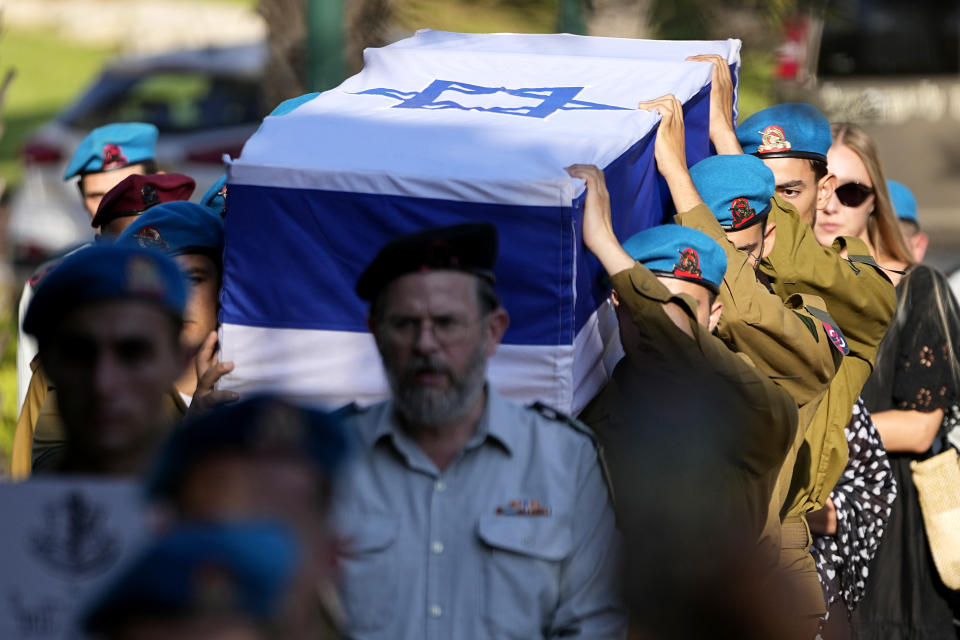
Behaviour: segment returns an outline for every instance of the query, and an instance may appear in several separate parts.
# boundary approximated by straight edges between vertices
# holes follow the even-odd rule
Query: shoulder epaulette
[[[562,423],[585,435],[593,441],[597,441],[596,434],[584,423],[573,417],[539,401],[529,404],[529,408],[537,412],[542,416],[550,420]]]
[[[819,320],[823,325],[825,332],[831,343],[844,357],[850,353],[849,345],[846,340],[836,322],[826,310],[810,305],[805,305],[806,311]]]
[[[603,447],[599,439],[591,428],[584,423],[575,418],[539,401],[537,401],[527,406],[547,419],[564,424],[589,438],[594,446],[604,481],[610,494],[611,504],[615,505],[615,495],[610,472],[606,461]]]

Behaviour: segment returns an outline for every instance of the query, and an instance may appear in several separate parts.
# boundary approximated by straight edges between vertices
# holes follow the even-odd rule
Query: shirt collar
[[[508,453],[512,455],[517,445],[516,437],[517,421],[510,411],[512,403],[487,384],[487,396],[486,405],[478,423],[476,432],[464,448],[471,449],[483,444],[488,438],[496,442]],[[381,405],[374,424],[367,437],[367,446],[372,448],[385,437],[395,438],[399,435],[406,436],[397,420],[393,400],[389,399]]]

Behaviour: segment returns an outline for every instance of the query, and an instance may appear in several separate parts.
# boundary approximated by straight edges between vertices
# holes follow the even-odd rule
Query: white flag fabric
[[[664,220],[670,211],[669,196],[655,166],[652,143],[659,115],[636,109],[636,103],[672,92],[685,106],[688,163],[707,157],[711,64],[682,60],[697,53],[718,53],[739,69],[739,41],[678,43],[574,36],[480,35],[422,32],[408,40],[365,52],[365,69],[338,87],[266,119],[229,168],[221,320],[221,358],[236,362],[222,386],[238,391],[273,390],[332,406],[354,401],[365,405],[389,393],[372,338],[366,329],[366,306],[353,292],[357,277],[389,238],[429,227],[485,220],[498,228],[497,290],[511,316],[511,326],[489,369],[490,384],[519,401],[539,400],[568,412],[578,412],[600,388],[622,353],[600,266],[581,244],[583,183],[567,176],[564,166],[588,162],[604,168],[611,197],[616,233],[622,238]]]

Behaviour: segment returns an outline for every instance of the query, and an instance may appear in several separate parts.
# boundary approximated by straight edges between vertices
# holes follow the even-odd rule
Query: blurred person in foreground
[[[134,475],[144,470],[157,446],[178,416],[171,415],[169,391],[188,363],[189,355],[179,340],[187,289],[178,265],[164,255],[144,249],[93,245],[71,254],[43,280],[25,318],[25,329],[37,338],[42,366],[57,389],[57,402],[67,441],[35,464],[35,470],[64,473],[83,473],[113,475]]]
[[[63,443],[63,429],[57,408],[55,389],[40,364],[37,357],[30,365],[33,371],[17,423],[12,452],[12,475],[16,480],[29,476],[33,460],[43,455],[50,449]],[[106,237],[128,226],[140,215],[152,207],[189,198],[194,188],[194,180],[182,174],[159,174],[150,176],[132,175],[124,179],[104,196],[93,222],[94,226],[100,226],[109,231]],[[188,274],[191,289],[185,320],[185,333],[196,323],[198,300],[194,274]],[[222,246],[222,229],[217,243],[205,238],[193,238],[190,244],[214,256],[219,264],[219,251]],[[213,304],[207,303],[213,319],[205,324],[216,323],[216,291],[213,291]],[[190,402],[193,390],[184,399],[185,404],[177,407],[183,414]],[[37,285],[42,278],[39,274],[32,282]],[[189,376],[194,367],[189,367],[185,375]],[[212,266],[207,269],[211,274],[210,282],[214,271]],[[177,245],[178,250],[187,245]]]
[[[892,639],[910,638],[955,639],[955,595],[943,585],[932,562],[917,495],[909,467],[911,460],[922,460],[943,449],[949,409],[960,400],[960,368],[955,347],[960,339],[960,312],[943,275],[931,268],[915,263],[914,256],[903,237],[873,140],[857,125],[839,124],[833,126],[834,142],[827,157],[832,171],[838,176],[839,187],[818,218],[817,231],[819,241],[829,244],[838,233],[860,237],[897,285],[898,300],[895,318],[880,348],[874,372],[863,389],[863,398],[887,451],[898,488],[887,529],[876,550],[863,598],[855,614],[861,637]]]
[[[64,174],[64,180],[78,179],[77,183],[83,205],[92,220],[104,196],[128,176],[156,174],[155,148],[158,135],[158,129],[150,123],[112,123],[93,130],[79,144]],[[18,308],[18,325],[20,330],[17,343],[17,360],[18,414],[22,411],[28,392],[33,391],[32,413],[36,414],[43,403],[46,387],[41,380],[31,385],[31,380],[38,367],[36,342],[24,332],[24,317],[39,281],[59,263],[61,255],[39,267],[24,285]],[[16,470],[12,469],[14,477],[23,477]],[[31,426],[37,422],[34,414]]]
[[[91,603],[83,615],[84,630],[97,640],[279,640],[284,637],[282,621],[290,605],[294,576],[301,558],[302,547],[288,529],[278,524],[262,521],[241,521],[227,524],[183,524],[163,534],[146,546]]]
[[[329,514],[332,492],[348,453],[348,435],[337,418],[323,412],[297,406],[276,396],[254,396],[235,404],[223,405],[188,421],[168,438],[147,481],[147,498],[158,507],[162,522],[231,522],[264,518],[281,522],[295,534],[302,550],[295,572],[291,605],[281,622],[284,638],[333,638],[333,629],[342,623],[342,614],[335,593],[338,571],[336,565],[337,540]]]
[[[526,408],[501,396],[486,380],[487,365],[510,321],[493,287],[497,229],[487,223],[429,229],[396,238],[385,245],[358,280],[357,293],[370,303],[369,322],[392,392],[388,401],[354,412],[347,421],[358,437],[357,460],[344,475],[335,498],[336,521],[346,540],[342,595],[347,612],[347,637],[407,639],[436,638],[486,639],[491,637],[608,639],[624,637],[626,621],[617,596],[619,546],[612,505],[592,432],[580,423],[539,404]]]

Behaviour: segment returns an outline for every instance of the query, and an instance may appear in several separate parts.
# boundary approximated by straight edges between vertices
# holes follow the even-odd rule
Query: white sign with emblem
[[[7,640],[39,640],[83,637],[77,630],[77,617],[86,603],[100,591],[146,539],[147,531],[140,486],[132,482],[66,476],[14,484],[0,484],[0,512],[4,516],[0,530],[0,638]]]

